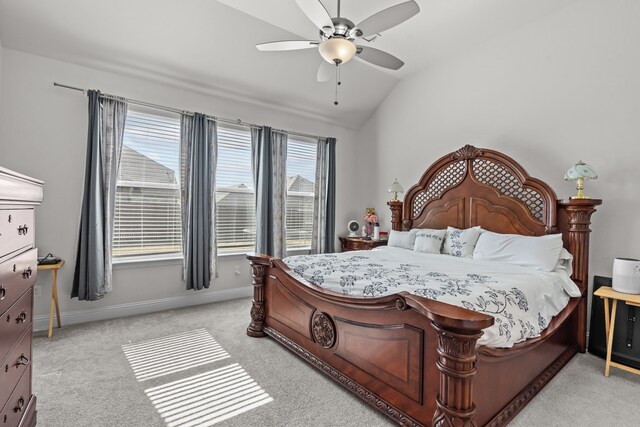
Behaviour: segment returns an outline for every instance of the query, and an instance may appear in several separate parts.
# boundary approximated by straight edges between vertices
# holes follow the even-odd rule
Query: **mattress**
[[[341,294],[367,298],[387,295],[405,291],[417,295],[491,315],[495,320],[494,326],[486,329],[477,344],[498,348],[507,348],[525,340],[539,336],[549,323],[568,303],[571,296],[580,296],[580,291],[570,278],[570,263],[560,263],[553,272],[543,272],[531,268],[495,262],[454,257],[449,255],[421,253],[395,247],[382,247],[369,251],[357,251],[333,254],[293,256],[283,259],[289,268],[309,286],[315,285]]]

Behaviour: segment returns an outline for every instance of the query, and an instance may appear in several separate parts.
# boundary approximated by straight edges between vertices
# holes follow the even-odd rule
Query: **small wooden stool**
[[[61,260],[59,263],[53,264],[38,265],[38,270],[51,270],[52,276],[52,285],[51,298],[50,317],[48,334],[48,338],[52,337],[53,318],[54,312],[54,306],[56,311],[58,328],[62,327],[61,326],[61,320],[59,306],[58,302],[57,283],[57,273],[60,268],[64,265],[65,261]]]
[[[609,371],[611,366],[636,374],[640,374],[640,370],[611,361],[612,345],[615,326],[616,313],[618,300],[622,300],[628,305],[640,307],[640,295],[617,292],[610,287],[602,286],[593,294],[600,297],[604,300],[605,334],[606,332],[607,351],[605,369],[605,376],[609,377]],[[611,314],[609,316],[609,299],[613,299]]]

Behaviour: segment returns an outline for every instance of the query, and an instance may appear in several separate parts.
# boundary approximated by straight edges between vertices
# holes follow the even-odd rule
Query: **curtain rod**
[[[165,111],[192,116],[196,113],[177,109],[170,107],[127,98],[124,99],[129,103]],[[242,121],[239,119],[236,120],[207,115],[205,117],[209,120],[243,126],[251,128],[260,128],[263,126],[247,122]],[[273,131],[286,133],[290,135],[293,135],[312,138],[316,139],[325,137],[280,129],[272,129]],[[87,94],[87,90],[80,88],[54,82],[54,86],[82,92],[83,94]],[[122,100],[123,98],[112,95],[108,94],[101,94],[102,98],[118,100]]]

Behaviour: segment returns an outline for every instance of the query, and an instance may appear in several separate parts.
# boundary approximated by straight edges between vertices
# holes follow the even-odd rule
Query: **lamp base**
[[[578,177],[576,187],[577,193],[576,195],[571,197],[571,199],[589,199],[590,197],[583,193],[584,185],[584,178],[582,177]]]

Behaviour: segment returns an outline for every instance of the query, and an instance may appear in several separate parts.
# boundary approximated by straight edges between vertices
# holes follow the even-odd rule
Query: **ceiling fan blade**
[[[383,10],[369,17],[356,26],[354,30],[357,37],[368,37],[391,28],[405,21],[420,12],[420,7],[414,0],[410,0]]]
[[[297,50],[318,47],[319,42],[315,41],[295,40],[288,40],[286,41],[280,41],[270,42],[258,44],[256,46],[257,49],[263,51],[282,51]]]
[[[300,8],[313,23],[317,27],[325,33],[325,35],[330,36],[334,33],[335,29],[331,17],[323,5],[319,0],[296,0],[296,2]]]
[[[326,82],[330,80],[332,76],[335,71],[335,65],[330,64],[326,61],[322,61],[318,69],[317,74],[317,82]]]
[[[396,57],[386,52],[374,48],[363,46],[357,46],[357,50],[356,57],[362,60],[378,66],[394,70],[400,69],[404,64],[404,62]]]

